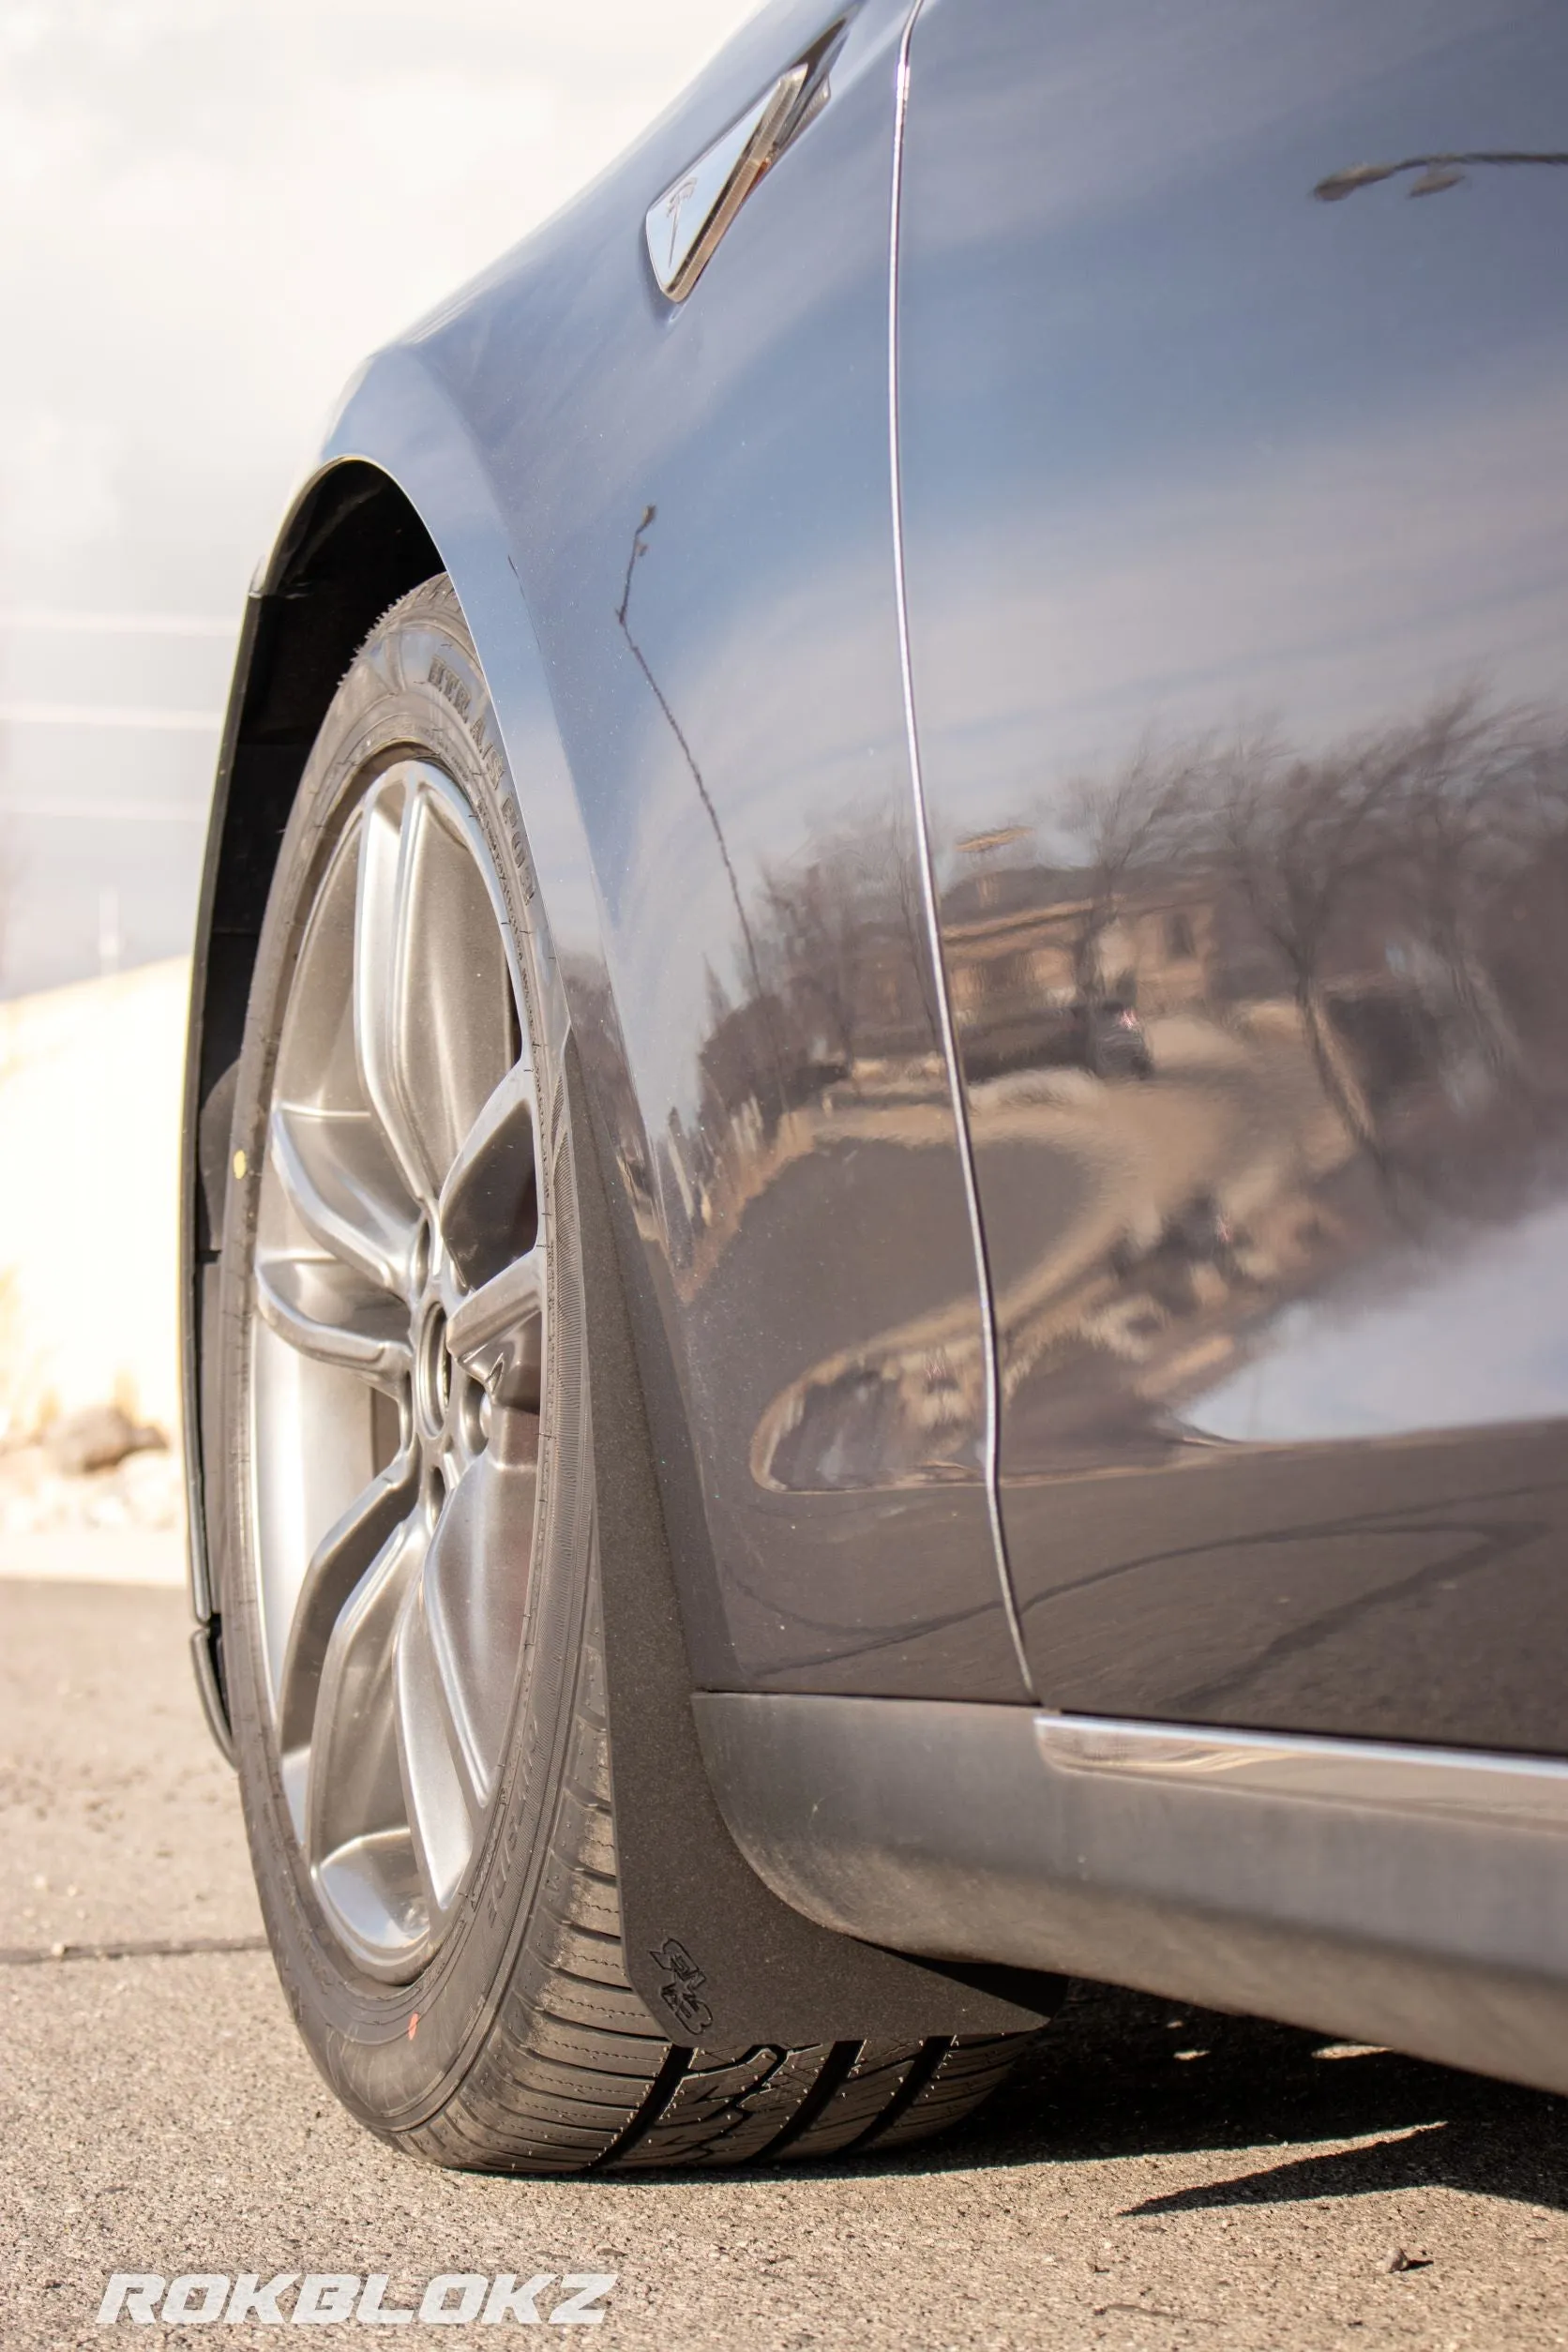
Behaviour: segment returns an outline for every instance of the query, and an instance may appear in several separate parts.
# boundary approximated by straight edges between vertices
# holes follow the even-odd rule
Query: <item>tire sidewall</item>
[[[415,592],[381,622],[339,689],[308,762],[282,842],[258,949],[239,1068],[220,1272],[219,1442],[224,1497],[216,1544],[229,1692],[245,1817],[265,1924],[290,2006],[317,2063],[337,2095],[373,2129],[401,2134],[442,2107],[471,2065],[496,2013],[548,1862],[572,1720],[590,1591],[592,1462],[581,1353],[581,1270],[558,1022],[539,978],[552,970],[516,794],[478,662],[450,587],[439,580]],[[264,1681],[253,1544],[250,1371],[253,1259],[261,1167],[280,1027],[306,920],[345,825],[375,776],[407,756],[429,760],[456,782],[479,824],[500,888],[521,973],[540,1106],[540,1223],[549,1242],[550,1361],[540,1434],[540,1483],[521,1673],[496,1789],[457,1911],[426,1969],[395,1986],[365,1976],[332,1935],[293,1834]]]

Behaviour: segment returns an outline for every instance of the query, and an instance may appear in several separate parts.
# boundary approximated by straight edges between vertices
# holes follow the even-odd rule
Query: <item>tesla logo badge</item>
[[[791,68],[658,197],[645,216],[645,234],[650,262],[661,291],[673,301],[684,300],[752,188],[802,118],[801,99],[811,68],[805,62]]]
[[[697,193],[698,181],[694,174],[688,174],[668,191],[655,210],[663,215],[668,225],[668,243],[661,265],[656,257],[656,269],[664,284],[671,281],[679,275],[679,262],[685,250],[681,234],[681,217],[687,201]]]
[[[660,1989],[662,1999],[683,2029],[695,2036],[704,2033],[713,2024],[713,2011],[698,1997],[707,1978],[685,1947],[673,1937],[650,1954],[667,1976]]]

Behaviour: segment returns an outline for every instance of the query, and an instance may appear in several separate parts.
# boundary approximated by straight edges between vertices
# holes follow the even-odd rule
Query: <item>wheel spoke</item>
[[[317,1545],[306,1571],[293,1618],[278,1693],[278,1713],[280,1745],[287,1752],[309,1742],[327,1650],[346,1603],[415,1501],[418,1461],[415,1449],[407,1448],[370,1482]]]
[[[397,1627],[411,1586],[415,1584],[429,1536],[424,1520],[417,1516],[400,1521],[357,1584],[335,1623],[324,1654],[310,1746],[306,1807],[306,1848],[313,1863],[324,1863],[339,1849],[406,1825],[396,1723],[395,1654]]]
[[[312,1239],[378,1289],[400,1294],[405,1286],[416,1225],[407,1206],[395,1205],[395,1177],[377,1127],[369,1116],[349,1112],[323,1112],[279,1104],[273,1108],[269,1128],[270,1154],[287,1201]]]
[[[416,1199],[427,1200],[432,1194],[407,1113],[403,1081],[400,931],[405,892],[402,852],[403,793],[388,780],[369,797],[362,819],[358,860],[353,968],[353,1017],[355,1049],[363,1091],[408,1188]]]
[[[509,1405],[537,1408],[542,1358],[545,1273],[542,1253],[536,1246],[525,1252],[458,1304],[449,1316],[447,1343],[453,1357],[497,1398]]]
[[[356,1375],[377,1386],[397,1394],[410,1376],[412,1359],[404,1307],[382,1296],[368,1293],[363,1280],[335,1260],[279,1256],[256,1265],[255,1279],[258,1308],[267,1325],[293,1347],[316,1361]]]
[[[479,1808],[490,1798],[514,1689],[528,1597],[531,1547],[537,1486],[537,1418],[530,1414],[497,1412],[488,1451],[469,1465],[443,1512],[424,1564],[421,1600],[426,1632],[467,1787]]]
[[[458,1150],[443,1188],[439,1205],[440,1229],[461,1281],[470,1289],[485,1283],[534,1244],[537,1229],[537,1175],[534,1074],[527,1057],[513,1064],[491,1093]]]
[[[475,1824],[484,1801],[469,1772],[453,1694],[449,1689],[422,1578],[409,1591],[397,1628],[395,1668],[397,1744],[404,1804],[420,1874],[435,1914],[446,1911],[473,1848]]]
[[[432,1209],[460,1143],[510,1062],[511,994],[504,947],[480,870],[436,792],[426,784],[387,779],[367,806],[361,842],[354,958],[354,1030],[364,1089],[415,1197]]]

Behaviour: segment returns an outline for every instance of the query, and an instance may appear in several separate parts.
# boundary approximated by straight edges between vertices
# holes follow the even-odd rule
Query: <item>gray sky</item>
[[[203,730],[60,724],[62,707],[208,712],[221,703],[239,599],[345,379],[362,355],[545,217],[624,146],[753,9],[746,0],[446,0],[438,11],[408,0],[0,0],[0,306],[7,354],[0,374],[0,996],[95,972],[103,948],[128,965],[187,944],[202,828],[148,812],[200,807],[209,782],[214,740]],[[204,618],[207,634],[64,628],[58,620],[94,614]]]

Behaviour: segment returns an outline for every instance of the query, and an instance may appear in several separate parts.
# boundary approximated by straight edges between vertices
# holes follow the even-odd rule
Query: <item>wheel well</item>
[[[282,837],[307,759],[337,686],[373,624],[400,596],[442,568],[440,554],[415,508],[389,475],[356,459],[330,468],[310,486],[290,518],[246,617],[218,780],[196,943],[197,967],[191,1047],[201,1180],[195,1205],[203,1254],[216,1245],[208,1203],[219,1199],[227,1150],[226,1123],[210,1116],[215,1094],[237,1060],[262,921]],[[208,1130],[217,1164],[209,1168]]]
[[[289,519],[260,586],[249,599],[220,753],[196,930],[182,1154],[182,1330],[192,1601],[199,1622],[193,1638],[199,1688],[218,1743],[232,1756],[219,1617],[209,1576],[203,1443],[209,1362],[204,1332],[217,1307],[218,1269],[237,1063],[263,919],[284,832],[309,751],[338,686],[375,621],[399,596],[443,568],[440,554],[414,507],[389,475],[357,459],[330,467],[309,487]]]

